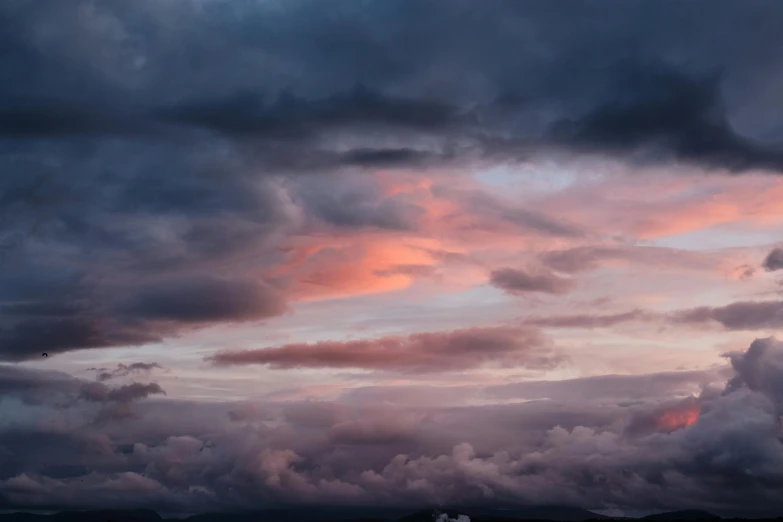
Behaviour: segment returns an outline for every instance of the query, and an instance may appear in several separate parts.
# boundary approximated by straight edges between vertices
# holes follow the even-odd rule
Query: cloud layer
[[[734,171],[781,170],[783,159],[768,118],[778,107],[760,89],[779,80],[774,65],[779,32],[755,21],[783,18],[779,5],[766,2],[748,5],[693,3],[667,10],[649,1],[633,9],[578,6],[564,26],[561,8],[500,2],[480,9],[459,0],[445,10],[435,2],[339,2],[331,16],[312,10],[305,0],[278,9],[267,3],[244,0],[229,8],[222,1],[186,1],[171,7],[144,0],[130,8],[120,2],[62,4],[49,0],[33,4],[15,3],[0,8],[3,31],[0,144],[3,265],[0,331],[3,360],[21,360],[78,349],[150,344],[204,325],[269,319],[284,313],[292,300],[357,293],[359,288],[399,288],[424,272],[398,266],[428,265],[419,261],[369,267],[364,278],[346,282],[345,252],[324,253],[307,274],[289,271],[298,254],[322,250],[317,237],[414,231],[424,237],[504,241],[499,235],[531,234],[557,240],[585,238],[586,231],[567,220],[448,182],[430,188],[430,200],[385,189],[367,170],[465,169],[465,165],[534,164],[576,154],[616,158],[636,166],[672,162]],[[523,274],[517,265],[490,265],[493,283],[510,292],[529,290],[563,293],[569,284],[554,277]],[[584,262],[625,255],[596,249]],[[293,238],[310,238],[305,245],[290,245]],[[562,255],[549,260],[566,269]]]
[[[137,402],[133,417],[97,415],[93,403],[136,401],[161,390],[153,383],[137,383],[108,390],[102,383],[81,381],[58,372],[38,372],[5,365],[1,407],[5,413],[25,411],[0,430],[0,443],[6,464],[0,477],[0,497],[7,507],[121,506],[200,510],[318,504],[412,506],[469,502],[497,506],[564,502],[596,509],[662,509],[681,507],[710,509],[725,513],[763,514],[775,509],[783,451],[779,419],[783,397],[777,383],[783,345],[773,338],[757,339],[747,351],[728,354],[734,372],[727,383],[717,374],[686,372],[657,375],[597,378],[490,388],[493,396],[532,398],[546,396],[551,400],[452,408],[366,404],[342,400],[255,404],[182,402],[175,400]],[[618,403],[615,396],[636,399],[633,403]],[[687,383],[702,390],[689,396]]]
[[[783,303],[774,281],[783,261],[778,241],[783,230],[783,78],[781,62],[783,3],[714,0],[559,3],[461,0],[334,0],[326,11],[317,0],[68,1],[0,2],[0,508],[133,507],[189,512],[321,504],[408,506],[457,503],[481,505],[567,504],[626,512],[693,507],[727,514],[777,514],[781,484],[781,343],[769,337],[783,326]]]

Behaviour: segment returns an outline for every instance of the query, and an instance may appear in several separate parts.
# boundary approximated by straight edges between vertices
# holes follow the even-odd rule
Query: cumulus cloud
[[[7,365],[0,365],[0,372],[4,377],[4,384],[0,389],[0,401],[18,402],[29,407],[54,408],[61,410],[81,410],[87,404],[98,405],[100,409],[96,411],[88,410],[87,415],[93,415],[92,420],[99,421],[120,416],[134,416],[133,404],[152,395],[166,395],[165,390],[156,382],[144,383],[135,382],[118,386],[108,386],[102,382],[86,381],[71,376],[62,372],[33,370]]]
[[[352,368],[372,370],[424,372],[441,372],[467,370],[485,365],[517,365],[533,369],[552,369],[563,361],[563,357],[555,352],[550,341],[537,330],[519,327],[467,328],[448,332],[414,334],[404,337],[390,337],[368,340],[344,341],[325,341],[312,344],[292,344],[268,348],[248,350],[222,351],[206,359],[217,365],[263,364],[275,369],[306,368]]]
[[[773,337],[761,339],[756,339],[745,352],[731,352],[726,354],[735,372],[735,376],[728,382],[727,391],[733,391],[744,387],[754,391],[762,393],[771,398],[783,415],[783,385],[779,379],[783,372],[783,343]]]
[[[440,513],[433,517],[436,522],[470,522],[470,517],[466,515],[460,514],[454,518],[449,517],[449,513]]]
[[[82,409],[61,410],[51,403],[18,409],[20,402],[0,400],[0,413],[14,422],[0,427],[0,451],[10,456],[0,475],[0,498],[5,506],[30,508],[44,506],[106,506],[121,495],[123,506],[179,510],[185,506],[202,511],[300,505],[400,506],[414,508],[436,503],[505,506],[564,503],[595,509],[708,509],[727,516],[771,513],[776,509],[783,462],[780,420],[780,342],[759,338],[746,352],[729,354],[733,375],[728,384],[719,388],[704,383],[721,384],[721,375],[691,372],[525,384],[530,390],[496,389],[522,397],[547,396],[551,400],[476,407],[390,406],[345,402],[266,403],[255,406],[226,403],[139,402],[136,417],[115,416],[97,423]],[[636,400],[629,405],[613,398],[636,386]],[[50,374],[36,373],[41,381],[61,382]],[[241,409],[250,414],[228,415]]]
[[[145,384],[135,383],[117,387],[111,387],[101,382],[93,382],[81,380],[63,372],[35,370],[12,365],[0,365],[3,376],[2,393],[24,393],[29,391],[44,390],[51,392],[82,392],[85,399],[102,401],[107,400],[112,401],[116,400],[121,401],[132,400],[137,397],[142,397],[152,393],[162,393],[162,389],[155,383]]]

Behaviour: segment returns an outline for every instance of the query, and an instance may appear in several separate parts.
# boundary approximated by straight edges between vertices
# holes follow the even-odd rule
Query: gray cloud
[[[279,160],[296,163],[304,157],[320,162],[408,162],[420,154],[450,157],[449,149],[475,156],[527,157],[537,148],[563,147],[574,150],[688,162],[731,169],[780,168],[780,150],[738,132],[729,120],[737,108],[760,103],[749,95],[767,79],[761,71],[775,59],[769,51],[780,38],[774,31],[756,28],[753,17],[761,12],[769,20],[782,14],[772,3],[707,10],[688,5],[669,10],[649,2],[635,10],[615,9],[610,17],[599,15],[600,7],[579,7],[580,25],[563,31],[559,8],[501,2],[483,9],[480,16],[462,17],[463,2],[442,10],[435,2],[352,5],[343,2],[333,18],[313,14],[304,0],[277,11],[264,4],[244,2],[231,12],[217,7],[200,9],[190,2],[168,10],[143,1],[131,10],[111,1],[81,17],[48,1],[35,8],[5,8],[1,14],[6,27],[5,74],[17,76],[17,87],[7,87],[6,132],[36,136],[89,134],[136,129],[139,120],[211,129],[235,138],[307,144],[307,148],[263,148]],[[358,135],[390,131],[400,137],[422,134],[440,137],[440,150],[416,151],[401,147],[383,147],[363,157],[359,149],[343,156],[317,153],[322,136],[344,131]],[[173,31],[173,39],[166,41],[129,23],[131,12],[151,27]],[[26,31],[30,26],[60,19],[61,28],[46,35]],[[199,54],[199,67],[174,52],[174,47]],[[306,43],[290,38],[293,27],[313,33]],[[124,108],[115,117],[99,117],[105,105]],[[84,52],[101,44],[107,49],[105,59]],[[203,34],[223,43],[205,50]],[[249,36],[250,28],[266,28],[264,38]],[[75,35],[95,46],[80,48],[72,42]],[[265,66],[263,79],[253,72],[261,59]],[[189,26],[172,24],[172,10]],[[733,35],[730,44],[715,37],[728,31]],[[134,45],[122,47],[118,42],[121,34]],[[496,49],[525,49],[513,56]],[[497,31],[496,20],[504,20],[507,30]],[[595,46],[593,52],[584,50],[587,39]],[[635,24],[652,28],[634,32]],[[469,74],[475,81],[459,81]]]
[[[491,386],[485,389],[486,393],[492,397],[508,399],[516,398],[529,400],[538,399],[546,399],[562,401],[578,398],[623,401],[671,397],[679,395],[690,395],[701,387],[713,382],[720,381],[721,377],[714,372],[700,371],[679,371],[640,375],[610,375],[555,381],[533,381]]]
[[[613,314],[594,315],[590,314],[580,314],[542,317],[534,316],[527,317],[521,320],[523,324],[532,326],[548,328],[582,328],[586,329],[601,328],[608,328],[622,324],[632,322],[639,322],[652,321],[660,318],[660,315],[648,311],[640,310],[632,310],[632,311]]]
[[[265,138],[297,141],[316,138],[325,131],[332,131],[344,128],[354,132],[361,129],[365,132],[391,127],[415,131],[447,131],[459,121],[454,107],[437,101],[397,98],[392,98],[358,85],[354,90],[318,100],[307,100],[286,92],[270,105],[264,102],[262,95],[251,92],[235,95],[230,98],[194,103],[162,111],[165,118],[178,123],[202,126],[230,134],[249,135],[255,138]]]
[[[776,405],[781,414],[783,414],[783,385],[779,379],[783,374],[783,344],[774,337],[760,339],[756,339],[745,352],[733,352],[726,354],[736,374],[728,383],[727,390],[733,391],[744,387],[751,390],[762,393],[770,398]]]
[[[630,155],[645,147],[655,156],[737,169],[780,166],[779,152],[738,133],[728,121],[727,111],[740,103],[754,104],[749,95],[738,100],[735,85],[743,83],[749,93],[764,82],[763,66],[775,58],[769,51],[780,38],[774,31],[757,29],[753,15],[782,16],[777,6],[767,4],[706,10],[680,5],[672,11],[648,2],[634,11],[615,9],[611,16],[599,16],[600,7],[579,7],[580,25],[563,31],[560,9],[536,5],[517,6],[504,1],[483,9],[481,16],[462,17],[462,2],[444,10],[431,1],[418,6],[404,1],[353,6],[343,3],[333,19],[311,13],[305,0],[278,11],[263,4],[244,2],[233,13],[214,7],[200,11],[192,2],[173,9],[190,27],[172,25],[171,12],[143,1],[131,11],[151,27],[176,31],[174,40],[162,40],[128,23],[129,10],[114,2],[105,3],[90,16],[78,17],[48,1],[35,8],[6,8],[1,14],[7,27],[6,74],[16,74],[21,88],[7,88],[12,111],[26,117],[6,120],[9,132],[34,134],[81,133],[106,127],[98,117],[101,111],[88,109],[90,98],[129,109],[131,116],[110,118],[106,121],[160,120],[258,139],[308,142],[341,129],[356,133],[382,129],[470,139],[487,152],[506,150],[516,143],[524,156],[529,148],[542,145]],[[105,43],[108,59],[92,70],[78,61],[80,49],[67,39],[76,33],[93,44]],[[25,33],[28,26],[60,18],[61,30],[42,36]],[[199,68],[173,54],[173,47],[199,50]],[[48,91],[59,88],[56,110],[35,105]],[[312,31],[307,43],[292,39],[286,28]],[[222,44],[205,50],[201,39],[206,32]],[[247,36],[249,27],[267,27],[265,38]],[[252,71],[263,55],[266,67],[263,79]],[[135,42],[130,48],[118,46],[118,33]],[[730,44],[715,37],[727,30],[735,35]],[[101,19],[116,24],[116,34],[97,24]],[[630,29],[644,21],[651,29],[641,32]],[[505,20],[508,30],[496,31],[496,20]],[[513,56],[495,49],[525,49]],[[520,121],[538,122],[538,128],[526,129]],[[585,52],[585,40],[591,39],[596,51]],[[118,79],[137,89],[116,88]],[[477,81],[460,81],[469,72]],[[691,39],[681,37],[687,26]],[[96,66],[97,56],[85,56]],[[459,37],[470,32],[472,40]],[[429,21],[420,26],[414,19]]]
[[[140,398],[145,398],[152,394],[165,394],[162,388],[156,383],[134,383],[113,388],[109,388],[99,382],[85,384],[80,391],[80,397],[91,402],[108,402],[127,403]]]
[[[17,361],[79,349],[146,344],[205,324],[266,319],[284,312],[290,280],[262,276],[288,261],[283,239],[336,231],[415,229],[421,209],[401,196],[389,196],[362,177],[364,169],[535,162],[575,154],[609,156],[634,163],[683,164],[705,169],[781,171],[780,49],[783,8],[779,2],[595,2],[564,6],[549,2],[491,2],[415,0],[338,1],[326,11],[313,0],[205,2],[40,0],[3,2],[0,9],[0,360]],[[691,404],[678,397],[701,381],[698,375],[537,383],[490,390],[509,399],[539,397],[531,403],[475,407],[381,408],[376,404],[236,405],[154,400],[163,390],[153,382],[115,386],[0,364],[0,505],[21,508],[153,507],[163,510],[215,510],[330,503],[416,506],[431,502],[490,504],[568,503],[589,508],[702,508],[726,514],[772,512],[778,508],[783,465],[780,435],[777,343],[758,340],[747,353],[729,356],[736,375],[721,395],[699,395],[699,420],[685,428],[661,428],[660,415]],[[296,345],[218,355],[228,362],[288,367],[348,367],[397,371],[463,371],[487,363],[550,368],[560,360],[536,330],[513,328],[429,334],[390,340]],[[446,193],[480,217],[558,238],[584,237],[581,227],[477,193]],[[716,323],[730,329],[776,328],[780,302],[742,302],[683,311],[669,318],[688,325]],[[564,254],[548,268],[571,274],[616,258],[611,251]],[[569,325],[602,325],[640,318],[639,316],[571,317]],[[614,404],[613,387],[637,394],[639,405]],[[532,284],[514,272],[505,285],[519,289]],[[554,289],[547,278],[532,286]]]
[[[687,324],[716,323],[730,330],[754,330],[766,328],[776,328],[783,324],[783,302],[777,301],[741,301],[718,307],[701,307],[672,313],[669,317],[672,322]]]
[[[295,344],[252,350],[233,350],[222,351],[206,359],[217,365],[263,364],[275,369],[306,368],[352,368],[394,371],[431,372],[461,371],[485,365],[516,364],[533,369],[551,369],[562,362],[562,356],[554,352],[550,341],[535,329],[506,327],[474,328],[443,332],[414,334],[404,337],[390,337],[368,340],[344,341],[325,341],[312,344]]]
[[[0,170],[0,248],[4,275],[0,277],[0,360],[19,360],[76,349],[152,343],[203,322],[269,318],[285,309],[287,281],[260,280],[235,294],[231,289],[285,261],[281,239],[331,228],[395,230],[415,228],[422,210],[412,201],[388,195],[360,179],[362,168],[492,164],[560,157],[561,152],[609,155],[634,161],[676,162],[731,169],[780,169],[778,101],[766,94],[780,80],[775,52],[781,37],[773,21],[783,18],[783,10],[775,3],[691,3],[664,8],[655,2],[606,10],[592,3],[564,12],[561,7],[500,1],[479,9],[460,0],[445,8],[434,1],[342,2],[329,14],[314,9],[309,0],[293,1],[278,9],[267,3],[241,0],[232,5],[186,1],[172,7],[146,0],[133,3],[42,0],[34,3],[12,2],[0,7]],[[448,194],[483,217],[538,233],[562,237],[582,237],[582,228],[477,193]],[[221,290],[208,293],[195,310],[196,286],[232,274]]]
[[[175,401],[139,401],[135,417],[115,416],[95,422],[87,401],[66,411],[51,402],[24,405],[6,397],[0,402],[0,411],[9,422],[0,427],[0,452],[7,457],[0,475],[0,499],[4,506],[74,508],[115,506],[207,511],[300,505],[401,506],[459,503],[497,507],[560,502],[594,509],[661,510],[676,508],[709,509],[727,517],[775,514],[783,460],[780,420],[780,342],[760,338],[746,352],[729,355],[734,374],[725,388],[716,389],[723,379],[721,372],[680,372],[635,376],[607,376],[491,387],[490,392],[512,399],[549,396],[549,400],[467,407],[381,404],[377,395],[366,401],[219,404]],[[73,378],[16,368],[17,376],[8,382],[62,382]],[[626,395],[636,399],[632,404],[617,401]]]
[[[561,277],[551,273],[532,273],[518,269],[508,268],[503,268],[492,271],[490,279],[490,283],[494,286],[503,290],[511,294],[523,294],[533,292],[556,294],[561,294],[569,292],[574,288],[575,284],[574,280]]]
[[[166,394],[158,383],[143,383],[135,382],[118,386],[109,386],[101,382],[93,382],[81,380],[61,372],[31,370],[9,365],[0,365],[0,372],[3,376],[4,385],[0,389],[0,399],[16,399],[27,405],[40,406],[55,406],[68,409],[75,408],[83,401],[114,406],[118,405],[126,407],[133,402],[157,394]],[[99,415],[105,414],[107,410],[103,410]]]
[[[662,247],[615,245],[604,245],[602,246],[583,246],[569,249],[546,252],[540,256],[542,262],[551,269],[565,273],[577,273],[597,269],[609,262],[620,261],[657,267],[670,267],[675,266],[690,269],[706,269],[713,268],[716,263],[707,256],[697,253],[685,252],[675,249]]]
[[[593,152],[630,154],[644,161],[660,161],[661,157],[692,163],[706,167],[716,167],[736,171],[755,169],[779,170],[783,159],[783,151],[778,147],[765,148],[738,134],[729,122],[720,95],[718,78],[689,78],[653,64],[635,64],[631,67],[619,70],[617,98],[592,110],[579,119],[559,122],[554,133],[555,141]]]
[[[529,316],[520,319],[520,323],[531,327],[552,328],[581,328],[585,329],[606,328],[628,323],[643,323],[678,326],[719,326],[728,330],[741,331],[745,330],[776,329],[783,323],[783,302],[775,301],[738,301],[722,306],[705,306],[663,313],[655,311],[640,309],[611,314],[582,314],[543,316]]]
[[[149,363],[138,362],[129,364],[119,363],[115,369],[109,370],[106,368],[88,368],[88,370],[96,372],[96,380],[103,382],[109,380],[120,377],[124,377],[136,373],[141,373],[148,374],[153,370],[165,370],[162,366],[155,362]]]
[[[783,266],[783,249],[779,248],[776,248],[769,252],[761,265],[768,271],[773,271],[780,270]]]
[[[252,280],[231,280],[212,278],[201,278],[190,280],[174,280],[140,290],[131,301],[122,305],[122,311],[129,315],[152,320],[190,322],[195,323],[237,320],[258,319],[278,315],[285,311],[284,304],[280,296],[271,289]]]

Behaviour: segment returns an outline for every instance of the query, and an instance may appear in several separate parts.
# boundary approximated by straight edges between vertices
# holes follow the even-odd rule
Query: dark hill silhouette
[[[35,514],[21,512],[8,514],[0,514],[0,522],[109,522],[154,522],[163,520],[157,512],[150,510],[101,510],[97,511],[72,511],[60,512],[51,515]]]
[[[640,518],[618,517],[609,517],[578,508],[559,506],[547,506],[504,509],[477,507],[455,507],[422,510],[411,512],[398,509],[345,507],[267,510],[254,513],[205,513],[177,519],[164,519],[154,510],[132,510],[70,511],[47,515],[20,512],[0,515],[0,522],[435,522],[435,513],[446,513],[451,520],[463,515],[470,517],[470,522],[581,522],[594,521],[617,522],[630,520],[660,522],[688,522],[714,520],[741,522],[741,518],[727,519],[702,510],[686,510],[660,513]],[[752,522],[783,522],[781,518],[755,519]]]
[[[544,520],[564,522],[582,522],[588,520],[604,520],[612,518],[579,508],[558,506],[540,506],[514,512],[513,517],[518,519],[533,520]]]
[[[683,510],[679,511],[667,512],[645,516],[641,520],[658,521],[690,521],[713,520],[720,520],[720,517],[706,511],[698,510]]]
[[[460,507],[437,509],[421,510],[400,518],[395,522],[433,522],[433,512],[445,513],[452,519],[462,515],[470,516],[471,522],[505,522],[511,520],[540,521],[575,522],[583,522],[589,520],[604,520],[612,518],[579,508],[560,506],[541,506],[535,507],[508,509],[499,509],[475,507]]]
[[[184,519],[187,522],[253,522],[257,521],[270,522],[389,522],[409,512],[404,510],[394,509],[338,507],[312,507],[304,509],[284,509],[266,510],[253,513],[208,513],[193,515]]]

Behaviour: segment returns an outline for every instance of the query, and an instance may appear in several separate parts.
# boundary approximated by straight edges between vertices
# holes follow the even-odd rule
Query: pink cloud
[[[235,351],[222,351],[207,359],[217,365],[263,364],[275,369],[308,368],[355,368],[373,370],[425,372],[457,371],[475,368],[486,365],[517,365],[535,369],[551,369],[563,362],[562,357],[554,352],[550,342],[538,330],[522,327],[496,327],[492,328],[472,328],[448,332],[415,334],[404,337],[386,337],[378,339],[349,341],[327,341],[311,344],[292,344],[271,348]]]
[[[645,178],[613,176],[601,183],[577,185],[534,203],[537,208],[546,208],[555,215],[582,223],[592,231],[607,234],[623,234],[646,240],[678,235],[732,223],[744,223],[749,226],[760,227],[783,223],[783,179],[750,175],[739,178],[723,177],[701,177],[694,180],[673,179],[671,175],[658,172],[638,173]]]

